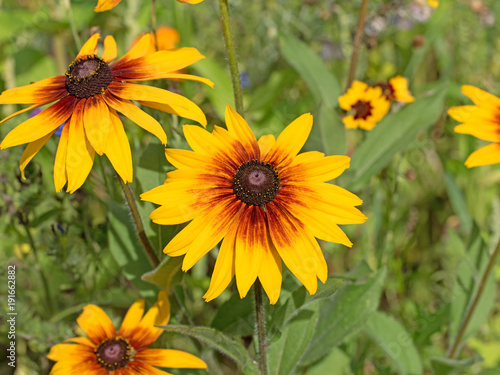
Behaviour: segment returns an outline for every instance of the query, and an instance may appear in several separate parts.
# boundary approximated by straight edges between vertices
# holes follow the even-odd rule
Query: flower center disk
[[[371,114],[372,107],[370,103],[362,101],[358,101],[358,102],[354,104],[353,108],[355,112],[354,118],[356,119],[360,118],[365,119]]]
[[[269,163],[256,160],[252,160],[241,165],[235,173],[232,184],[233,190],[239,200],[249,205],[254,205],[261,206],[271,202],[276,196],[281,186],[278,174],[274,167]]]
[[[98,363],[103,367],[108,370],[113,370],[122,368],[126,366],[130,358],[131,347],[126,340],[120,339],[112,339],[104,342],[98,347],[95,351]]]
[[[72,95],[79,99],[92,97],[91,96],[100,94],[105,91],[108,86],[113,80],[112,71],[108,64],[101,59],[94,55],[88,55],[75,60],[68,68],[65,74],[66,76],[66,88],[70,95]]]

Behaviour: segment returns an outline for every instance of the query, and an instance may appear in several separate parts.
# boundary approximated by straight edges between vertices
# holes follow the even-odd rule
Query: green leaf
[[[236,292],[231,298],[218,308],[217,313],[211,325],[214,328],[228,334],[244,336],[253,334],[255,325],[254,310],[253,293],[249,293],[245,298],[241,299]]]
[[[495,367],[497,368],[491,368],[483,371],[478,375],[496,375],[500,374],[500,367]]]
[[[408,375],[418,375],[423,373],[423,368],[420,356],[410,335],[400,323],[391,316],[381,312],[375,312],[370,318],[365,328],[367,334],[385,353],[389,358],[392,366],[399,374]]]
[[[452,206],[455,212],[460,219],[461,227],[464,233],[469,233],[472,226],[472,219],[468,210],[467,203],[464,195],[449,172],[445,170],[444,176],[444,180],[449,199]]]
[[[387,269],[383,268],[375,273],[372,277],[363,281],[354,283],[347,283],[339,289],[331,300],[320,302],[320,314],[314,337],[309,347],[303,357],[303,366],[309,365],[320,359],[329,353],[332,347],[337,346],[342,343],[345,338],[358,332],[364,327],[368,319],[378,307],[380,295],[382,291]]]
[[[319,115],[315,119],[310,135],[305,145],[305,150],[316,150],[321,151],[328,155],[345,155],[347,150],[346,145],[346,133],[345,128],[340,119],[340,117],[336,111],[322,104],[319,109]]]
[[[430,360],[433,371],[435,375],[460,375],[464,374],[466,369],[468,369],[473,365],[481,361],[480,359],[476,358],[470,358],[462,360],[451,359],[447,358],[431,358]]]
[[[353,374],[351,370],[350,365],[351,360],[348,355],[344,353],[341,349],[335,347],[331,349],[331,353],[322,360],[318,362],[307,368],[307,372],[304,372],[308,375],[323,375],[332,373],[332,369],[335,369],[335,375],[351,375]]]
[[[242,343],[227,335],[215,329],[207,327],[194,327],[179,325],[170,325],[166,326],[159,326],[168,332],[173,332],[192,337],[213,348],[234,360],[243,370],[245,374],[252,375],[257,375],[259,372],[256,363],[249,357],[248,352]]]
[[[471,234],[466,257],[459,265],[457,271],[457,281],[453,292],[451,304],[451,317],[449,338],[450,347],[454,343],[461,325],[467,313],[469,305],[476,295],[479,287],[479,281],[482,277],[487,266],[490,256],[488,248],[482,239],[477,225],[474,224]],[[494,277],[494,271],[486,281],[481,296],[470,319],[465,332],[462,338],[462,343],[464,342],[477,331],[486,320],[494,306],[496,285]]]
[[[306,308],[301,310],[286,326],[283,330],[280,338],[271,344],[267,352],[268,353],[269,375],[289,375],[295,373],[295,369],[303,354],[306,350],[314,334],[314,330],[318,319],[318,303],[314,303]]]
[[[308,45],[302,42],[293,35],[282,34],[280,38],[280,47],[282,55],[286,60],[300,75],[304,79],[316,101],[323,102],[328,108],[336,108],[338,105],[337,99],[340,95],[340,87],[337,78],[326,67],[321,59],[315,52],[310,49]]]
[[[255,88],[250,98],[247,111],[252,112],[259,111],[266,108],[274,108],[276,101],[282,94],[284,89],[291,84],[293,80],[297,75],[293,70],[290,69],[286,70],[273,71],[263,84]]]
[[[152,284],[157,285],[161,289],[170,290],[171,281],[173,277],[180,269],[182,264],[183,258],[181,257],[165,257],[162,261],[158,267],[152,271],[146,273],[141,276],[141,279]]]
[[[367,183],[372,176],[376,174],[389,164],[395,154],[408,148],[416,136],[418,132],[426,129],[435,123],[442,114],[446,92],[446,86],[440,86],[432,95],[418,99],[414,102],[407,105],[402,109],[396,113],[387,115],[374,129],[367,134],[366,139],[358,148],[353,155],[351,163],[351,170],[355,172],[352,189],[358,188]]]
[[[285,327],[292,319],[295,316],[303,309],[315,301],[332,297],[339,289],[343,285],[344,281],[334,278],[329,278],[325,284],[320,284],[317,291],[314,295],[310,295],[304,287],[300,287],[292,293],[292,294],[280,308],[272,310],[274,311],[271,321],[268,334],[270,337],[279,330]]]

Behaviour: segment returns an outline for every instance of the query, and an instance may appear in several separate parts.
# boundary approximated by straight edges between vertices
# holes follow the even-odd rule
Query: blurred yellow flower
[[[439,5],[439,0],[428,0],[429,7],[430,6],[434,8],[437,8]]]
[[[122,1],[120,0],[98,0],[98,2],[95,8],[94,9],[95,12],[101,12],[106,11],[112,9]],[[202,2],[204,0],[176,0],[181,3],[197,4]]]
[[[390,103],[383,94],[381,87],[372,87],[360,81],[354,81],[346,93],[338,98],[340,108],[349,111],[353,110],[354,113],[343,118],[344,125],[348,128],[360,128],[366,130],[372,130],[376,125],[388,112],[390,107]]]
[[[56,362],[49,374],[124,375],[161,374],[165,373],[155,367],[180,368],[192,368],[207,369],[205,362],[193,355],[182,351],[166,349],[148,349],[156,341],[163,331],[154,325],[166,325],[170,316],[170,307],[166,292],[162,291],[158,295],[158,300],[143,317],[145,304],[142,299],[135,302],[129,309],[118,332],[110,319],[102,309],[94,304],[85,306],[82,313],[77,319],[78,324],[88,337],[77,337],[68,339],[52,347],[47,357]]]
[[[469,168],[473,167],[500,163],[500,98],[497,97],[485,91],[470,85],[464,85],[462,88],[462,93],[471,99],[475,105],[470,105],[451,107],[448,111],[449,116],[462,123],[454,128],[455,133],[468,134],[483,140],[494,142],[473,152],[466,160],[465,165]]]
[[[392,78],[386,83],[380,83],[376,85],[382,89],[382,92],[386,99],[390,101],[395,101],[407,103],[413,102],[415,99],[410,93],[408,87],[408,80],[400,75]]]
[[[37,115],[23,122],[7,134],[0,144],[0,149],[29,143],[20,159],[20,169],[23,175],[25,167],[56,131],[61,124],[65,123],[61,133],[54,164],[54,181],[56,191],[61,191],[67,181],[67,191],[73,193],[83,184],[91,170],[96,152],[100,155],[106,154],[116,171],[125,182],[132,182],[132,156],[126,133],[117,112],[121,113],[160,139],[164,145],[168,141],[162,126],[159,122],[133,104],[132,99],[143,105],[191,119],[206,125],[205,115],[197,105],[181,95],[154,87],[129,82],[159,79],[188,79],[203,82],[212,86],[212,82],[203,78],[186,74],[179,74],[178,70],[204,58],[195,48],[181,48],[171,51],[163,51],[147,54],[151,43],[149,34],[144,35],[130,51],[116,61],[117,47],[113,36],[107,36],[104,41],[104,51],[101,58],[96,55],[99,34],[94,34],[84,45],[64,75],[50,78],[25,86],[4,91],[0,96],[0,104],[33,104],[0,121],[1,123],[23,112],[57,101]]]
[[[317,239],[353,246],[338,224],[361,224],[367,219],[356,207],[363,202],[357,196],[335,185],[326,182],[338,177],[349,166],[350,158],[346,156],[328,156],[315,151],[298,154],[311,131],[313,119],[310,114],[302,115],[285,128],[276,141],[273,135],[262,136],[258,141],[244,119],[228,106],[225,115],[227,130],[216,125],[212,133],[198,126],[188,125],[183,126],[185,138],[194,151],[166,149],[166,157],[177,170],[167,173],[166,183],[142,194],[141,199],[162,205],[149,215],[153,222],[162,225],[172,225],[192,221],[164,248],[164,253],[173,256],[185,255],[182,270],[187,271],[222,240],[209,289],[204,297],[208,302],[220,295],[234,277],[241,298],[245,297],[253,283],[259,279],[272,304],[276,303],[280,295],[282,279],[282,260],[312,295],[316,292],[318,278],[324,283],[327,277],[327,265]]]

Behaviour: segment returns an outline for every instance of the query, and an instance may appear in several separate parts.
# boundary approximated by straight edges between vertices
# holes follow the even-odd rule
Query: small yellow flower
[[[166,325],[170,316],[170,308],[167,294],[163,291],[158,294],[158,300],[143,317],[145,300],[138,300],[130,307],[124,319],[118,333],[110,319],[102,309],[94,304],[85,306],[82,313],[77,319],[78,324],[88,337],[77,337],[65,340],[64,343],[53,346],[47,357],[56,363],[51,370],[50,375],[67,374],[108,375],[125,375],[168,374],[155,367],[180,368],[194,368],[207,369],[205,362],[193,355],[182,351],[166,349],[148,349],[156,341],[163,331],[154,325]]]
[[[120,0],[98,0],[98,3],[94,9],[95,12],[101,12],[106,11],[112,9],[122,1]],[[176,0],[181,3],[197,4],[202,2],[204,0]]]
[[[428,5],[434,8],[437,8],[439,5],[439,0],[428,0]]]
[[[178,71],[205,57],[194,48],[181,48],[174,50],[148,53],[151,43],[149,34],[144,35],[130,51],[115,61],[117,54],[116,42],[112,36],[107,36],[104,41],[104,52],[100,58],[96,54],[100,34],[94,34],[84,45],[64,75],[53,77],[25,86],[4,91],[0,96],[0,104],[30,104],[32,105],[7,117],[1,123],[21,113],[56,101],[37,115],[23,122],[7,134],[0,144],[1,149],[28,143],[20,161],[20,169],[23,176],[25,167],[56,131],[61,124],[65,123],[61,132],[54,165],[54,181],[56,191],[61,191],[67,182],[67,192],[73,193],[83,184],[91,170],[96,152],[100,155],[106,154],[117,173],[126,182],[132,182],[132,160],[130,146],[121,120],[117,111],[160,139],[164,145],[168,141],[162,126],[158,121],[135,105],[132,100],[146,106],[191,119],[206,125],[205,115],[197,105],[181,95],[158,88],[130,82],[158,79],[191,79],[213,85],[211,81],[200,77],[179,73]]]
[[[234,277],[241,298],[245,297],[253,283],[259,279],[272,304],[276,303],[280,294],[282,279],[282,261],[307,289],[312,294],[316,293],[318,277],[324,284],[327,277],[327,265],[317,239],[353,246],[338,224],[361,224],[367,219],[356,207],[362,203],[357,196],[335,185],[326,182],[338,177],[349,166],[350,158],[346,156],[328,156],[316,151],[299,154],[311,130],[313,121],[311,114],[302,115],[285,128],[276,140],[272,135],[263,136],[257,141],[252,131],[244,119],[228,106],[225,114],[227,129],[216,126],[211,133],[198,126],[185,125],[182,130],[193,151],[166,149],[166,157],[177,170],[167,173],[166,183],[142,194],[141,199],[162,205],[149,215],[153,222],[164,226],[191,222],[171,240],[163,252],[171,256],[185,255],[182,268],[185,272],[222,240],[209,289],[204,297],[208,302],[220,295]]]
[[[387,100],[408,103],[412,102],[416,99],[410,94],[408,87],[408,80],[401,76],[397,76],[392,78],[386,83],[382,83],[375,85],[381,88],[383,94]]]
[[[454,128],[455,133],[468,134],[483,140],[494,142],[473,152],[468,158],[465,163],[468,168],[485,165],[495,164],[500,163],[500,98],[480,89],[470,85],[464,85],[462,88],[462,93],[471,99],[475,105],[470,105],[451,107],[448,111],[449,116],[462,123]]]
[[[344,125],[348,128],[360,128],[366,130],[372,130],[376,125],[387,113],[390,107],[390,103],[383,94],[381,87],[372,87],[360,81],[354,81],[352,85],[345,94],[338,98],[339,104],[341,108],[347,111],[354,110],[354,114],[343,117]]]

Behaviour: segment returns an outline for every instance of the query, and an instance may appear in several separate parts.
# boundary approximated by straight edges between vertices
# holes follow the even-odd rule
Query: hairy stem
[[[465,317],[461,324],[459,331],[451,348],[448,354],[448,358],[454,358],[459,354],[458,350],[469,323],[473,315],[484,290],[485,285],[494,267],[499,254],[500,254],[500,239],[495,250],[491,257],[484,273],[480,281],[479,286],[477,292],[469,306]]]
[[[65,5],[67,9],[69,22],[70,24],[72,35],[74,39],[74,42],[79,50],[82,46],[80,38],[78,34],[74,20],[74,17],[71,4],[71,0],[65,0]]]
[[[238,66],[236,51],[231,29],[228,5],[228,0],[219,0],[220,15],[228,58],[233,88],[236,110],[241,116],[244,116],[243,98],[240,77]]]
[[[129,184],[124,183],[120,176],[117,175],[118,180],[131,214],[137,230],[139,238],[146,253],[152,265],[156,268],[159,264],[159,260],[154,250],[147,237],[134,197]]]
[[[265,327],[265,322],[263,301],[262,294],[262,287],[258,278],[254,284],[255,307],[256,319],[256,333],[258,337],[259,355],[259,363],[260,375],[268,375],[267,358],[267,349]]]
[[[364,28],[367,10],[368,0],[363,0],[360,10],[358,21],[351,58],[348,78],[346,86],[346,90],[349,88],[354,80],[355,76],[358,59],[359,52],[362,39],[364,32]]]

